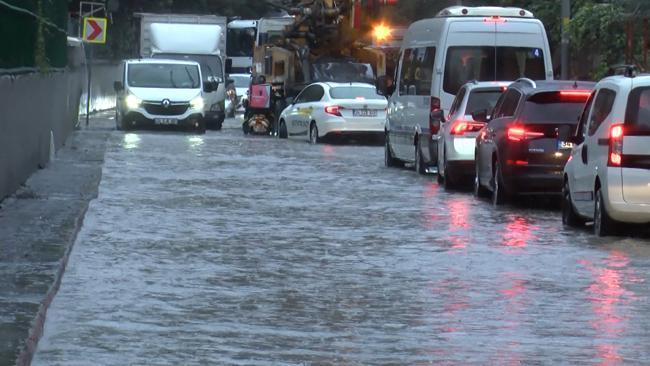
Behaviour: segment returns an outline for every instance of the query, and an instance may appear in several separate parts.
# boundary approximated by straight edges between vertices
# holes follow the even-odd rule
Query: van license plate
[[[364,109],[356,109],[354,110],[353,111],[353,116],[356,117],[375,117],[377,116],[377,112],[376,110]]]
[[[567,149],[571,149],[574,147],[574,143],[570,142],[562,141],[558,141],[558,149],[560,150]]]
[[[154,121],[156,125],[174,125],[178,124],[178,120],[173,118],[156,118]]]

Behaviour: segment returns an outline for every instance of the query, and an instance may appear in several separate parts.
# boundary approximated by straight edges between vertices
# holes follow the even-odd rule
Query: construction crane
[[[253,76],[262,76],[285,96],[294,96],[306,85],[314,81],[373,82],[376,77],[386,74],[386,57],[382,51],[371,47],[371,37],[386,37],[390,35],[390,27],[378,19],[380,7],[395,4],[395,0],[270,0],[268,4],[289,14],[294,18],[284,27],[283,37],[277,38],[272,43],[258,44],[254,52]]]

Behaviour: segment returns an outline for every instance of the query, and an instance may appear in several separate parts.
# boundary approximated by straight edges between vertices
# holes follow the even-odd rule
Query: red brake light
[[[431,97],[430,102],[430,112],[433,112],[439,110],[441,106],[440,103],[440,99],[435,97]]]
[[[610,130],[609,139],[609,153],[608,166],[621,166],[622,163],[623,147],[624,129],[622,124],[616,124],[611,126]]]
[[[433,134],[437,134],[440,128],[440,127],[439,123],[434,123],[434,121],[432,117],[433,112],[440,110],[440,99],[435,97],[431,97],[430,100],[430,104],[429,125],[430,132],[433,136]]]
[[[455,135],[461,135],[468,130],[469,126],[470,125],[466,122],[462,121],[457,121],[454,125],[451,129],[451,130],[450,134]]]
[[[507,130],[507,136],[509,140],[514,141],[521,141],[525,139],[532,139],[544,136],[544,132],[536,132],[528,131],[523,127],[512,127]]]
[[[334,105],[332,106],[326,106],[325,108],[325,112],[332,115],[339,116],[339,117],[342,116],[341,112],[339,111],[343,108],[342,107]]]
[[[587,90],[562,90],[561,92],[560,90],[560,95],[561,99],[565,100],[580,101],[586,101],[589,97],[591,95],[591,91]]]
[[[504,18],[499,17],[501,16],[490,16],[492,17],[488,17],[484,18],[484,22],[505,23],[507,20]]]

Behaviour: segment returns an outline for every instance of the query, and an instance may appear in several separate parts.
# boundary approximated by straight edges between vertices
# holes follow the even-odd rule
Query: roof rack
[[[533,13],[527,10],[521,8],[509,7],[481,6],[477,7],[459,6],[453,6],[444,9],[437,14],[438,17],[478,17],[482,16],[487,17],[507,17],[530,18],[534,17]]]
[[[534,88],[537,88],[537,86],[536,82],[528,78],[520,78],[514,81],[516,82],[514,83],[519,82],[525,82],[527,83]]]

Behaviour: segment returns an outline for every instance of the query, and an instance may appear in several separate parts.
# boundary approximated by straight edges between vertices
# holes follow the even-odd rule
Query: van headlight
[[[200,96],[197,97],[190,101],[190,104],[193,109],[202,110],[203,110],[204,106],[204,101],[202,97]]]
[[[129,94],[126,98],[125,100],[126,104],[129,109],[135,109],[141,106],[142,100],[132,94]]]

